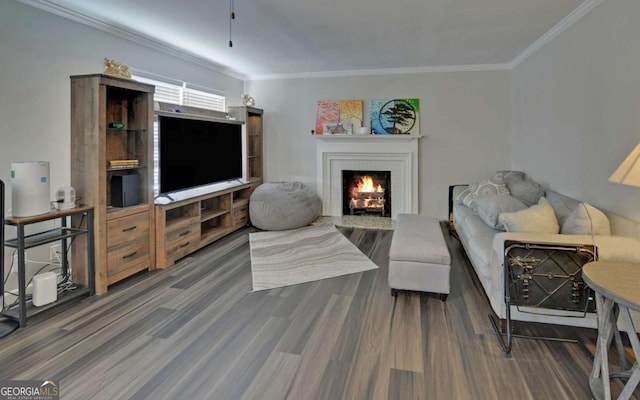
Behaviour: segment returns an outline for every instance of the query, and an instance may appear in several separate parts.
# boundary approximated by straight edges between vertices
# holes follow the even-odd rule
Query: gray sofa
[[[503,321],[506,317],[504,268],[505,244],[514,241],[521,243],[536,243],[554,245],[595,245],[598,260],[615,260],[640,263],[640,224],[627,218],[600,210],[551,190],[544,190],[541,186],[525,177],[523,173],[512,171],[499,171],[491,179],[471,185],[452,185],[449,191],[450,227],[457,235],[472,265],[496,316]],[[510,306],[510,320],[528,321],[597,328],[595,312],[587,313],[563,310],[520,307]],[[518,220],[509,218],[530,213],[530,216]],[[529,224],[534,232],[527,232]],[[558,232],[553,233],[553,223]]]

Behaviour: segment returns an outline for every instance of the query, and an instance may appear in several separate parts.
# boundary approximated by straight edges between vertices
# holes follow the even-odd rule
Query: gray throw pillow
[[[487,195],[480,195],[471,203],[471,207],[477,212],[480,217],[486,224],[494,229],[504,230],[503,224],[499,222],[499,215],[506,212],[514,212],[523,210],[529,208],[523,203],[514,197],[507,195],[489,194]]]
[[[554,191],[548,191],[545,195],[550,204],[553,209],[557,219],[560,226],[563,226],[567,218],[572,211],[578,206],[580,202],[576,200],[566,196]]]
[[[521,232],[544,233],[557,234],[559,231],[558,223],[553,210],[546,198],[542,197],[537,204],[522,211],[502,213],[499,217],[499,221],[504,225],[506,232]]]
[[[537,183],[531,180],[526,179],[518,182],[512,182],[507,185],[510,192],[512,196],[520,200],[529,207],[537,204],[540,198],[544,196],[545,192],[543,188]]]
[[[520,171],[506,170],[502,170],[497,173],[501,173],[503,177],[504,183],[509,187],[511,184],[520,182],[524,180],[525,176],[524,172]]]
[[[493,177],[473,184],[469,186],[469,192],[463,199],[463,204],[468,207],[471,207],[471,202],[480,195],[489,194],[509,195],[509,191],[503,180],[502,174],[496,173]]]
[[[567,217],[561,227],[561,233],[566,234],[599,235],[609,236],[611,234],[610,223],[608,217],[603,212],[587,203],[580,203]]]

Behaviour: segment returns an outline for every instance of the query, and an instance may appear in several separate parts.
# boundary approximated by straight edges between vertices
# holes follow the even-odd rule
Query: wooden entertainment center
[[[210,193],[155,206],[156,264],[158,268],[165,268],[172,265],[178,260],[211,243],[249,224],[249,198],[254,189],[262,183],[262,148],[263,110],[251,107],[238,106],[229,108],[229,116],[244,123],[245,161],[244,178],[247,183],[237,185]]]
[[[154,204],[154,172],[153,149],[154,113],[153,86],[126,79],[99,74],[71,76],[71,185],[76,189],[77,203],[94,206],[95,268],[95,294],[105,293],[110,285],[141,271],[170,266],[179,259],[249,224],[249,198],[251,193],[262,181],[262,110],[249,107],[229,107],[230,115],[245,122],[245,182],[213,192],[164,204]]]
[[[158,268],[164,268],[172,265],[179,259],[249,224],[248,204],[250,195],[255,186],[252,182],[239,186],[184,200],[175,202],[165,205],[156,205],[156,263]]]

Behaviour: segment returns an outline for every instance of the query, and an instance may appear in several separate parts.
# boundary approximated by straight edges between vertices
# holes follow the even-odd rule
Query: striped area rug
[[[374,263],[336,229],[333,224],[319,224],[293,230],[250,233],[250,247],[253,287],[254,291],[276,288],[370,270],[378,268]]]

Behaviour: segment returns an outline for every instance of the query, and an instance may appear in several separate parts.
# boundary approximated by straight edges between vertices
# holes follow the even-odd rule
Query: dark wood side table
[[[596,350],[589,382],[591,391],[596,399],[611,399],[610,386],[610,377],[616,377],[629,378],[618,399],[629,399],[640,381],[640,368],[637,361],[630,369],[627,367],[617,325],[617,317],[619,312],[625,325],[636,360],[640,360],[640,343],[629,310],[640,311],[640,264],[617,262],[596,261],[586,264],[583,268],[583,279],[595,292],[598,322],[598,334]],[[609,373],[608,350],[614,338],[621,361],[621,372],[613,374]]]
[[[16,226],[16,238],[5,240],[4,246],[17,249],[18,295],[18,301],[13,307],[1,311],[3,315],[18,321],[20,327],[26,326],[28,316],[41,312],[51,307],[82,296],[93,295],[95,290],[94,277],[94,250],[93,207],[84,206],[66,210],[54,211],[44,214],[28,217],[6,217],[5,222],[6,226]],[[75,275],[80,275],[85,282],[74,282],[76,288],[60,294],[57,301],[48,305],[40,307],[33,307],[27,300],[26,290],[27,284],[25,266],[26,262],[25,253],[27,249],[52,243],[59,242],[61,247],[62,275],[70,279],[68,268],[68,250],[71,243],[76,237],[86,235],[86,264],[84,271],[75,271],[81,266],[73,266]],[[29,225],[54,220],[59,220],[61,226],[37,232],[28,234],[25,233],[25,227]],[[70,226],[68,219],[83,221],[76,226]],[[2,271],[2,276],[6,273]]]

